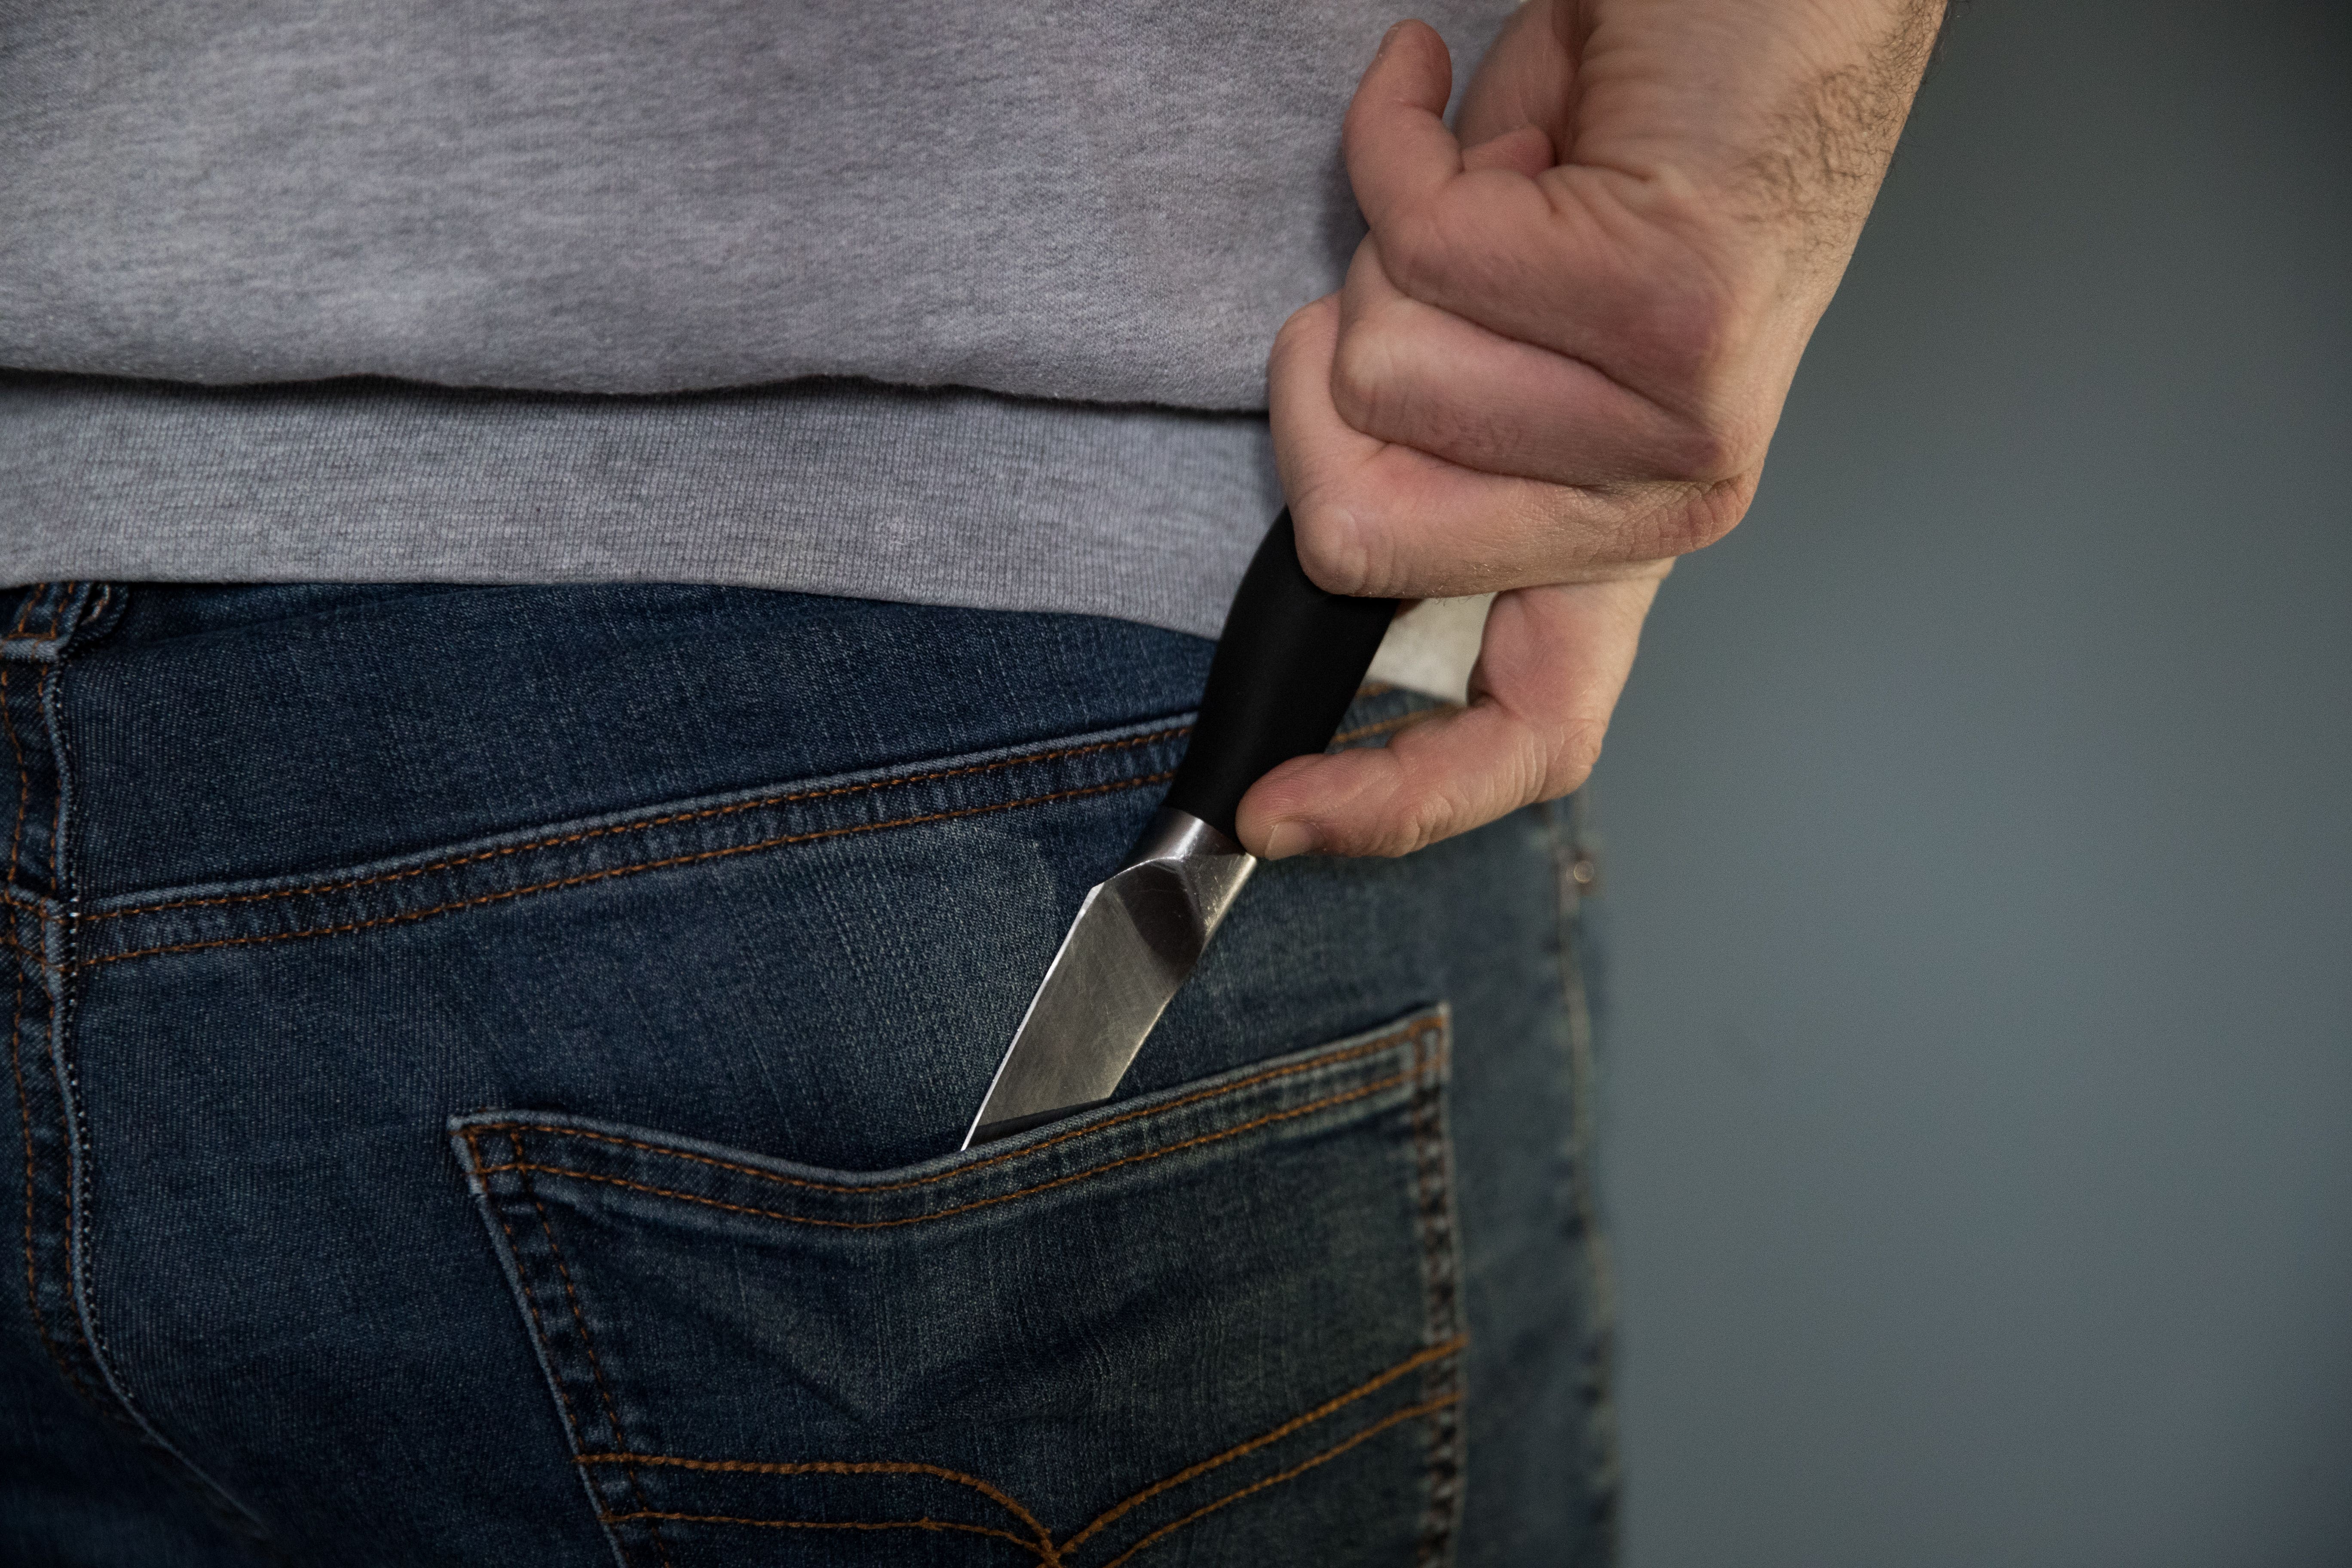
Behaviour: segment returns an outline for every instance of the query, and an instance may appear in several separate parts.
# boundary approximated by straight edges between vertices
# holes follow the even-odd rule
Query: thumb
[[[1503,136],[1542,134],[1552,160],[1564,160],[1573,142],[1575,57],[1566,27],[1569,7],[1548,4],[1525,5],[1505,24],[1479,64],[1465,89],[1456,124],[1462,143],[1474,148]]]
[[[1443,119],[1451,90],[1452,59],[1441,37],[1425,23],[1406,20],[1392,26],[1362,78],[1342,126],[1342,150],[1359,206],[1374,231],[1397,214],[1420,204],[1463,170],[1461,146]]]

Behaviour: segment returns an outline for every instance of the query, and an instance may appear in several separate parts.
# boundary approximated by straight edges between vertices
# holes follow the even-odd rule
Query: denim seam
[[[1398,1074],[1289,1110],[1267,1115],[1026,1187],[919,1215],[879,1221],[834,1220],[735,1204],[611,1176],[530,1162],[481,1168],[480,1175],[521,1172],[593,1182],[748,1215],[831,1228],[859,1230],[894,1228],[957,1215],[1067,1186],[1109,1171],[1156,1159],[1374,1095],[1410,1081],[1411,1072]]]
[[[0,700],[0,722],[5,722],[12,756],[18,774],[20,786],[16,816],[6,864],[12,875],[17,865],[26,819],[29,807],[30,778],[22,746],[13,718],[4,700]],[[8,670],[0,667],[0,700],[5,700]]]
[[[39,1300],[37,1262],[35,1244],[37,1162],[31,1107],[25,1087],[22,1042],[25,1005],[25,979],[21,963],[16,968],[10,1048],[25,1153],[23,1237],[26,1304],[39,1341],[68,1383],[84,1398],[93,1395],[52,1335]],[[30,774],[9,704],[8,668],[0,666],[0,729],[4,729],[21,784],[5,869],[11,879],[16,869],[30,797]],[[22,957],[25,951],[10,931],[5,944]],[[31,610],[30,595],[17,615],[19,627]]]
[[[515,1283],[527,1312],[540,1358],[556,1394],[568,1438],[575,1455],[582,1449],[578,1413],[560,1368],[537,1297],[538,1293],[528,1276],[525,1256],[501,1199],[482,1187],[483,1207],[499,1224],[508,1241],[507,1252],[513,1268]],[[629,1554],[614,1531],[605,1525],[604,1535],[621,1568],[629,1568]],[[601,1519],[604,1510],[595,1493],[593,1479],[583,1473],[582,1477],[593,1510]],[[468,1129],[468,1144],[474,1147],[478,1167],[480,1154]]]
[[[526,1280],[522,1293],[535,1335],[544,1347],[549,1339],[535,1292]],[[578,1422],[576,1410],[561,1378],[556,1378],[555,1386],[563,1412],[567,1428],[572,1432],[575,1447],[578,1442]],[[522,1254],[510,1220],[506,1215],[503,1206],[492,1198],[492,1210],[508,1239],[509,1255],[520,1261]],[[472,1129],[467,1131],[468,1144],[474,1143]],[[476,1151],[477,1169],[481,1168],[478,1147]]]
[[[627,1513],[600,1515],[606,1524],[659,1521],[705,1524],[719,1524],[781,1529],[826,1530],[866,1532],[898,1530],[920,1530],[932,1532],[960,1532],[1001,1539],[1036,1554],[1036,1545],[1017,1533],[997,1528],[951,1521],[939,1521],[927,1518],[911,1521],[867,1521],[786,1520],[647,1510]]]
[[[1454,1271],[1455,1239],[1442,1093],[1435,1075],[1422,1076],[1419,1059],[1425,1042],[1415,1038],[1416,1082],[1412,1100],[1413,1183],[1426,1296],[1427,1331],[1434,1342],[1458,1338],[1458,1285]],[[1458,1359],[1433,1360],[1424,1374],[1423,1405],[1429,1417],[1425,1512],[1416,1549],[1416,1568],[1442,1568],[1451,1562],[1459,1506],[1462,1465],[1459,1409],[1461,1392]]]
[[[582,886],[647,871],[695,864],[788,846],[981,816],[1150,785],[1173,777],[1172,770],[1108,783],[1046,794],[1018,800],[919,815],[877,824],[858,824],[772,837],[749,844],[722,847],[649,860],[452,900],[423,909],[331,926],[152,946],[82,960],[76,967],[86,970],[114,963],[166,954],[356,933],[366,930],[412,923],[445,913],[506,901],[529,895]]]
[[[992,1166],[1024,1157],[1141,1119],[1160,1115],[1283,1078],[1337,1065],[1393,1047],[1410,1037],[1420,1037],[1444,1026],[1437,1018],[1418,1018],[1373,1040],[1118,1115],[999,1154],[927,1176],[893,1183],[866,1184],[821,1183],[646,1142],[554,1123],[502,1121],[476,1124],[468,1132],[499,1131],[540,1132],[602,1142],[700,1163],[789,1186],[851,1195],[896,1192],[956,1179]]]
[[[1393,1427],[1424,1415],[1434,1415],[1459,1401],[1458,1394],[1398,1409],[1361,1430],[1285,1470],[1265,1478],[1186,1514],[1141,1538],[1125,1552],[1103,1563],[1102,1568],[1120,1568],[1141,1551],[1192,1523],[1232,1503],[1293,1479],[1332,1459]]]
[[[30,1100],[22,1070],[26,958],[32,956],[20,938],[11,942],[18,953],[18,1010],[12,1027],[12,1057],[24,1105],[27,1152],[27,1289],[37,1325],[76,1391],[194,1491],[212,1520],[250,1544],[274,1551],[267,1526],[182,1449],[141,1409],[114,1366],[99,1319],[95,1279],[93,1155],[72,1049],[78,988],[72,984],[71,952],[76,933],[68,839],[72,806],[73,751],[62,711],[61,674],[77,640],[115,604],[114,585],[78,583],[28,588],[5,653],[8,658],[43,665],[31,698],[46,746],[47,881],[50,898],[66,900],[62,915],[16,894],[8,900],[18,911],[37,910],[45,931],[44,951],[36,963],[43,975],[49,1092],[55,1092],[58,1140],[50,1227],[61,1254],[47,1289],[59,1297],[58,1319],[73,1327],[71,1339],[50,1332],[49,1315],[43,1308],[36,1223],[37,1171]],[[25,731],[9,711],[6,730],[20,777],[20,805],[5,876],[13,879],[25,872],[23,831],[30,818],[31,775]],[[46,626],[27,638],[23,630],[46,605]],[[16,697],[0,689],[0,701],[13,702]]]
[[[1004,1490],[980,1478],[947,1468],[917,1461],[795,1461],[704,1460],[677,1456],[617,1453],[577,1456],[575,1463],[582,1466],[618,1464],[730,1473],[767,1474],[783,1476],[806,1474],[928,1476],[959,1485],[985,1496],[1030,1529],[1036,1542],[1020,1542],[1049,1563],[1058,1562],[1058,1552],[1046,1527],[1031,1511]],[[743,1521],[788,1523],[793,1521]]]
[[[175,910],[252,903],[299,896],[321,895],[394,882],[513,856],[686,822],[702,821],[748,811],[974,775],[1114,750],[1129,749],[1171,740],[1189,732],[1190,725],[1179,725],[1121,740],[1030,752],[966,766],[905,774],[814,790],[775,794],[754,799],[573,832],[450,858],[402,870],[287,889],[137,905],[88,915],[87,924]]]
[[[1549,802],[1541,807],[1554,867],[1559,984],[1568,1030],[1571,1102],[1569,1194],[1578,1226],[1589,1287],[1591,1320],[1587,1333],[1587,1483],[1593,1494],[1596,1527],[1605,1539],[1613,1540],[1620,1487],[1612,1382],[1614,1338],[1613,1276],[1605,1232],[1600,1217],[1593,1168],[1597,1143],[1593,1125],[1597,1077],[1591,1005],[1584,979],[1579,923],[1582,896],[1570,874],[1586,804],[1579,795],[1567,802],[1568,831],[1562,834],[1560,805]]]
[[[689,1470],[785,1477],[808,1474],[930,1476],[978,1492],[1028,1529],[1034,1539],[962,1520],[798,1520],[654,1509],[637,1488],[635,1508],[617,1510],[602,1500],[610,1494],[590,1488],[604,1528],[672,1521],[777,1529],[926,1530],[992,1536],[1020,1546],[1050,1568],[1075,1562],[1076,1552],[1134,1510],[1234,1461],[1271,1447],[1418,1372],[1423,1374],[1423,1398],[1384,1414],[1323,1449],[1153,1528],[1102,1565],[1112,1568],[1209,1514],[1306,1473],[1396,1426],[1440,1416],[1462,1398],[1456,1378],[1429,1376],[1458,1363],[1468,1336],[1454,1333],[1423,1347],[1363,1383],[1205,1459],[1193,1462],[1129,1496],[1061,1542],[1016,1499],[979,1477],[913,1461],[707,1459],[633,1451],[622,1441],[610,1388],[590,1352],[615,1439],[615,1452],[579,1452],[578,1424],[570,1415],[577,1467],[620,1468],[635,1486],[639,1468],[668,1467]],[[1201,1134],[977,1202],[882,1224],[908,1224],[988,1206],[1408,1085],[1414,1231],[1426,1289],[1433,1246],[1451,1256],[1452,1234],[1444,1203],[1443,1082],[1449,1050],[1448,1024],[1443,1012],[1413,1018],[1378,1036],[1059,1135],[1055,1145],[1120,1122],[1165,1115],[1301,1072],[1339,1067],[1409,1045],[1410,1060],[1374,1079]],[[494,1206],[512,1202],[517,1191],[534,1202],[553,1258],[552,1220],[532,1180],[539,1173],[590,1180],[764,1217],[818,1224],[828,1222],[530,1161],[523,1138],[526,1131],[583,1139],[656,1156],[681,1158],[760,1179],[793,1182],[778,1173],[664,1145],[555,1123],[509,1121],[455,1128],[478,1194]],[[486,1163],[483,1135],[503,1132],[512,1157],[496,1164]],[[527,1295],[534,1331],[551,1367],[548,1319]],[[887,1187],[898,1191],[968,1173],[967,1167]],[[585,1352],[588,1331],[575,1288],[572,1312]],[[499,1213],[510,1256],[521,1262],[514,1226]],[[490,1179],[503,1173],[515,1179],[502,1199]]]
[[[877,1529],[910,1528],[959,1530],[1006,1538],[1036,1553],[1048,1568],[1059,1568],[1080,1545],[1139,1505],[1223,1465],[1277,1442],[1431,1363],[1457,1358],[1468,1343],[1465,1335],[1448,1342],[1425,1348],[1363,1383],[1254,1437],[1152,1484],[1109,1509],[1058,1544],[1034,1514],[1009,1494],[977,1477],[935,1466],[913,1462],[710,1460],[677,1456],[627,1453],[579,1455],[577,1465],[661,1466],[709,1472],[788,1476],[805,1474],[910,1474],[933,1476],[981,1492],[1033,1530],[1035,1544],[1012,1533],[963,1523],[927,1520],[863,1523],[850,1528]],[[1302,1461],[1238,1489],[1151,1531],[1102,1566],[1117,1568],[1141,1551],[1212,1512],[1310,1470],[1392,1427],[1431,1415],[1435,1405],[1459,1401],[1457,1392],[1398,1409]],[[829,1528],[829,1522],[670,1512],[659,1516],[682,1521],[786,1528]],[[607,1515],[608,1522],[621,1522],[631,1516]]]
[[[98,1359],[79,1315],[62,1313],[74,1338],[62,1346],[41,1303],[37,1231],[37,1184],[38,1169],[32,1108],[22,1072],[25,988],[24,965],[16,964],[16,1012],[12,1026],[12,1048],[26,1147],[26,1272],[28,1306],[40,1339],[75,1391],[101,1413],[123,1419],[128,1411],[110,1411],[104,1394],[77,1363],[77,1358]],[[58,1090],[57,1133],[65,1168],[61,1187],[65,1216],[63,1273],[72,1280],[75,1138],[72,1100],[65,1075],[58,1069],[57,1041],[51,1037],[47,1057],[51,1081]],[[25,868],[22,852],[24,828],[30,814],[31,773],[22,732],[15,721],[5,671],[0,669],[0,710],[20,779],[19,800],[5,870],[11,883]],[[32,958],[44,973],[42,1016],[35,1021],[42,1035],[54,1037],[59,1007],[49,981],[63,979],[44,948],[37,954],[11,931],[7,944],[22,959]],[[10,636],[21,637],[34,612],[53,590],[38,584],[26,592]],[[49,667],[37,672],[29,699],[37,715],[47,720]],[[56,837],[53,822],[47,879],[52,889],[56,885]],[[18,910],[37,907],[12,895],[8,901]],[[53,605],[49,616],[51,636],[59,612]],[[64,1298],[71,1302],[74,1288],[68,1282]],[[57,591],[60,601],[72,584]]]
[[[37,640],[54,640],[58,618],[65,597],[72,593],[75,584],[69,581],[62,584],[54,602],[48,601],[48,584],[37,583],[26,590],[15,622],[7,635],[12,639],[26,637],[33,609],[46,603],[50,605],[48,630],[37,635]]]
[[[26,1304],[38,1339],[70,1386],[83,1398],[96,1398],[76,1368],[68,1360],[51,1333],[39,1301],[35,1234],[37,1160],[30,1106],[25,1087],[22,1057],[22,1033],[26,984],[20,967],[16,978],[16,992],[11,1035],[11,1057],[25,1148],[24,1259]]]
[[[1253,1482],[1160,1526],[1104,1563],[1102,1568],[1118,1568],[1147,1548],[1224,1507],[1296,1478],[1331,1460],[1393,1427],[1432,1414],[1459,1401],[1458,1394],[1402,1407],[1297,1464]],[[862,1522],[815,1521],[667,1511],[642,1515],[603,1515],[606,1522],[622,1522],[642,1518],[774,1528],[883,1530],[906,1528],[971,1532],[1008,1540],[1037,1554],[1045,1568],[1064,1568],[1066,1555],[1097,1527],[1092,1524],[1059,1547],[1048,1542],[1043,1550],[1012,1532],[967,1523],[929,1520]],[[772,1470],[778,1473],[828,1471],[845,1473],[901,1470],[916,1467],[836,1464],[761,1467],[745,1463],[730,1467],[718,1461],[710,1467]],[[642,1463],[671,1462],[667,1456],[627,1456]],[[1121,1512],[1143,1500],[1140,1493],[1113,1511]],[[596,1456],[598,1460],[617,1458],[621,1456]],[[1458,1353],[1459,1345],[1446,1348],[1448,1353]]]
[[[1458,1336],[1446,1343],[1427,1347],[1356,1387],[1208,1459],[1196,1462],[1144,1489],[1101,1515],[1063,1543],[1060,1551],[1069,1552],[1143,1502],[1255,1451],[1269,1446],[1370,1394],[1399,1378],[1439,1361],[1457,1357],[1467,1342],[1465,1336]]]
[[[366,931],[692,861],[1049,804],[1166,782],[1191,725],[1187,715],[1098,735],[767,790],[626,812],[325,874],[111,898],[79,917],[91,939],[76,946],[83,968],[140,958]]]
[[[562,1279],[572,1315],[581,1339],[616,1448],[628,1446],[619,1417],[617,1405],[598,1356],[576,1287],[555,1237],[551,1221],[528,1174],[520,1177],[520,1186],[535,1209],[552,1260]],[[652,1505],[646,1496],[635,1466],[624,1466],[623,1471],[641,1510],[650,1510]],[[674,1568],[667,1543],[656,1522],[647,1521],[647,1528],[663,1568]],[[521,1152],[519,1136],[511,1133],[519,1160]]]

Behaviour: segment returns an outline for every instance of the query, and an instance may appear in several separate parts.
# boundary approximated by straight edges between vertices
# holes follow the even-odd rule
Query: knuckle
[[[1293,310],[1276,331],[1276,344],[1295,346],[1299,339],[1309,332],[1324,307],[1324,301],[1319,300]]]
[[[1746,323],[1723,290],[1702,285],[1686,284],[1661,290],[1648,323],[1663,362],[1683,374],[1692,392],[1702,395],[1714,390],[1744,345]]]
[[[1453,281],[1457,263],[1456,247],[1449,240],[1449,227],[1440,207],[1426,207],[1393,216],[1377,237],[1381,262],[1392,286],[1408,297],[1429,302],[1444,298]]]
[[[1606,728],[1605,721],[1588,721],[1570,725],[1557,739],[1539,789],[1530,798],[1534,800],[1550,800],[1570,794],[1587,781],[1601,758]]]
[[[1663,268],[1645,280],[1622,325],[1627,366],[1658,403],[1680,414],[1689,448],[1683,458],[1689,477],[1721,477],[1738,466],[1755,444],[1742,412],[1751,400],[1748,372],[1760,318],[1727,282],[1719,281],[1694,264]]]
[[[1669,470],[1679,479],[1710,485],[1736,477],[1754,465],[1754,442],[1744,433],[1733,428],[1728,421],[1703,417],[1679,421],[1665,455]]]
[[[1462,803],[1444,793],[1415,802],[1400,831],[1382,853],[1394,857],[1410,854],[1460,831],[1466,824]]]
[[[1676,486],[1648,521],[1647,538],[1640,548],[1653,557],[1672,557],[1691,553],[1713,544],[1729,533],[1743,518],[1755,490],[1753,475],[1740,475],[1728,479]]]
[[[1294,310],[1276,331],[1269,354],[1269,363],[1278,363],[1307,352],[1312,342],[1323,317],[1330,308],[1328,300],[1319,300]]]
[[[1350,426],[1365,434],[1377,434],[1391,402],[1391,357],[1374,329],[1361,324],[1343,333],[1333,359],[1331,394],[1335,408]]]
[[[1294,535],[1300,564],[1311,580],[1328,592],[1348,595],[1364,593],[1372,574],[1360,531],[1351,514],[1342,508],[1317,505],[1303,507],[1294,505]]]

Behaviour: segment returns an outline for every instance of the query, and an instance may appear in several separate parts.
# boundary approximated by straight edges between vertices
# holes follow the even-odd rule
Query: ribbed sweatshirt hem
[[[1099,614],[1211,637],[1280,498],[1264,416],[1029,401],[962,389],[917,390],[837,380],[665,397],[618,397],[449,390],[374,380],[225,388],[0,372],[0,581],[697,582],[982,608]]]

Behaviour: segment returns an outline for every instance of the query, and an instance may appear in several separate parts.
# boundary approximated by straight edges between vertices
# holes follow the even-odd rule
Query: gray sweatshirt
[[[1398,0],[0,0],[0,579],[698,580],[992,607],[1081,610],[1209,633],[1278,499],[1263,416],[1265,350],[1288,311],[1336,286],[1361,228],[1337,154],[1340,113]],[[1423,13],[1449,37],[1464,79],[1502,16],[1497,4],[1452,0]]]

